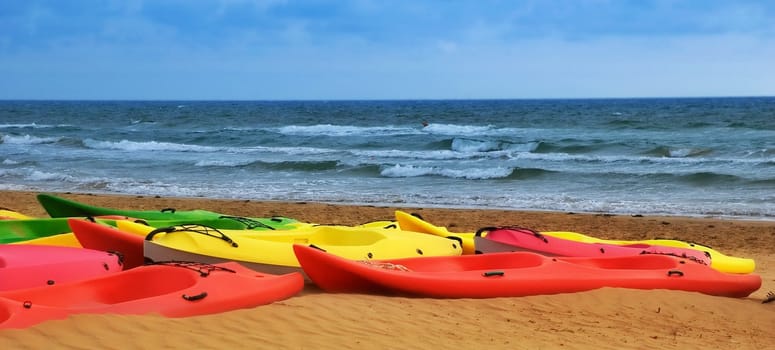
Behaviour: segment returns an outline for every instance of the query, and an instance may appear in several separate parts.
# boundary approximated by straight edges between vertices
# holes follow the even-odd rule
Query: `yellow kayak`
[[[711,259],[711,267],[722,272],[742,274],[750,273],[755,270],[755,261],[752,259],[729,256],[722,253],[709,247],[694,243],[677,240],[663,239],[637,240],[628,241],[626,240],[614,240],[602,239],[574,232],[559,231],[551,232],[540,232],[548,236],[565,239],[589,243],[599,243],[619,245],[624,245],[643,244],[692,249],[705,252],[709,254]]]
[[[58,234],[22,241],[14,242],[8,244],[37,245],[63,246],[70,247],[82,247],[82,246],[76,237],[72,232]],[[376,221],[367,223],[358,226],[356,227],[384,228],[397,227],[393,221]],[[299,223],[295,225],[298,228],[314,226],[313,224],[305,223]]]
[[[67,233],[63,233],[29,240],[10,243],[9,244],[36,245],[62,246],[69,247],[82,247],[80,243],[72,232]]]
[[[33,217],[8,209],[2,208],[0,208],[0,220],[6,220],[27,219],[32,219]]]
[[[744,274],[754,272],[756,262],[752,259],[729,256],[709,247],[694,243],[677,240],[660,239],[644,240],[610,240],[598,238],[574,232],[562,231],[542,231],[541,234],[558,238],[588,243],[598,243],[618,245],[629,245],[644,244],[693,249],[710,254],[712,268],[722,272]],[[475,254],[473,233],[457,233],[449,232],[446,228],[433,225],[414,215],[400,211],[396,211],[396,220],[400,229],[446,237],[459,237],[462,241],[464,254]]]
[[[378,259],[389,259],[422,256],[454,256],[462,253],[459,242],[447,239],[419,233],[378,227],[324,226],[313,226],[296,229],[269,231],[233,230],[219,230],[199,225],[183,225],[157,229],[129,221],[119,220],[116,225],[120,230],[146,236],[143,248],[145,257],[153,261],[168,260],[184,260],[208,263],[217,263],[223,261],[238,261],[256,270],[269,273],[284,273],[301,270],[293,250],[293,244],[313,245],[331,253],[345,258],[357,260]]]
[[[463,254],[475,254],[474,239],[475,233],[457,233],[448,231],[447,227],[436,226],[428,222],[417,216],[398,210],[396,210],[395,213],[397,226],[400,230],[416,232],[430,234],[442,237],[455,239],[462,243],[463,250]]]

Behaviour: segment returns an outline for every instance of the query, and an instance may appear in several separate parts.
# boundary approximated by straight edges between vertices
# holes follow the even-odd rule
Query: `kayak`
[[[70,218],[68,223],[72,231],[71,236],[75,238],[81,246],[91,249],[118,252],[124,256],[124,269],[129,269],[141,266],[145,263],[143,252],[143,246],[144,236],[120,230],[115,227],[102,223],[82,219]]]
[[[589,243],[600,243],[618,245],[631,245],[642,244],[692,249],[710,254],[711,260],[711,267],[723,272],[734,273],[752,273],[755,269],[755,263],[753,259],[729,256],[707,246],[695,243],[672,239],[626,240],[609,240],[597,238],[579,233],[566,231],[541,231],[541,235]],[[450,232],[444,227],[436,226],[424,220],[415,214],[411,214],[404,212],[396,211],[396,219],[398,226],[402,229],[448,237],[453,236],[459,237],[463,243],[464,254],[475,254],[475,249],[474,239],[476,233],[458,233]]]
[[[606,244],[623,245],[644,244],[692,249],[702,251],[708,253],[711,258],[711,267],[723,272],[734,273],[750,273],[754,271],[756,265],[754,259],[729,256],[707,246],[695,243],[678,240],[666,239],[632,240],[610,240],[597,238],[574,232],[556,231],[558,232],[542,232],[544,235],[583,242],[592,243],[602,243]]]
[[[79,248],[83,247],[77,239],[71,232],[63,233],[26,240],[13,242],[7,244],[20,245],[40,245],[53,246],[72,247]]]
[[[53,285],[81,280],[116,273],[123,269],[123,258],[117,253],[78,248],[28,245],[7,245],[0,245],[0,291]]]
[[[37,200],[45,210],[52,218],[63,217],[83,217],[107,215],[121,215],[140,219],[153,220],[188,219],[206,219],[219,218],[221,214],[210,211],[201,210],[181,211],[177,211],[173,208],[167,208],[156,211],[152,210],[125,210],[109,208],[91,205],[53,195],[40,193],[36,196]]]
[[[232,226],[217,226],[226,229],[277,229],[292,228],[302,224],[294,219],[282,217],[258,218],[250,218],[227,215],[205,210],[178,211],[173,208],[166,208],[159,210],[124,210],[90,205],[83,203],[48,194],[38,194],[36,198],[46,211],[52,218],[73,217],[95,217],[107,215],[118,216],[147,220],[175,220],[166,226],[187,223],[199,223],[213,225],[212,223],[205,223],[200,220],[211,220],[228,219],[222,221]]]
[[[118,224],[123,230],[105,224],[82,219],[70,218],[68,222],[73,232],[73,236],[80,245],[87,248],[99,250],[120,252],[124,257],[124,268],[128,269],[143,265],[145,261],[143,245],[144,245],[145,237],[148,233],[148,228],[131,225],[125,222]],[[357,227],[385,227],[386,225],[382,223],[368,223]],[[245,232],[230,232],[230,234],[245,234]]]
[[[278,276],[255,272],[233,262],[216,265],[180,262],[170,262],[144,266],[115,274],[67,284],[5,292],[0,292],[0,328],[25,328],[47,320],[62,319],[74,314],[93,313],[129,314],[133,315],[155,313],[167,317],[184,317],[217,313],[244,308],[250,308],[289,298],[300,292],[304,285],[301,275],[297,273]]]
[[[671,255],[687,259],[708,266],[712,265],[710,255],[703,252],[691,249],[641,244],[636,244],[624,246],[599,243],[588,243],[547,236],[539,232],[529,229],[517,227],[493,227],[480,229],[476,234],[475,239],[476,251],[483,253],[518,251],[528,251],[550,256],[575,257],[602,257],[607,256],[612,257],[651,254]],[[481,235],[486,232],[486,236]]]
[[[410,231],[435,235],[459,240],[463,247],[463,254],[475,254],[474,233],[456,233],[448,231],[448,229],[444,227],[436,226],[424,220],[417,214],[411,214],[398,210],[395,211],[396,223],[400,229]]]
[[[0,243],[10,243],[23,241],[70,232],[65,220],[60,219],[42,218],[34,218],[30,219],[0,220]]]
[[[323,225],[289,230],[275,231],[221,230],[199,225],[184,225],[157,229],[128,221],[117,221],[119,230],[145,235],[143,250],[145,257],[152,261],[167,260],[181,260],[214,263],[225,261],[238,261],[258,271],[274,273],[302,272],[291,247],[295,243],[312,244],[323,248],[343,257],[351,259],[375,259],[417,256],[461,255],[461,249],[457,241],[428,235],[394,229]]]
[[[0,243],[9,243],[26,242],[30,244],[57,245],[73,246],[77,239],[64,236],[53,239],[41,239],[46,237],[72,233],[68,224],[69,217],[59,217],[55,218],[41,218],[14,220],[0,220]],[[265,230],[284,229],[298,227],[303,224],[291,219],[279,217],[265,218],[246,218],[231,216],[221,216],[217,218],[197,219],[173,218],[164,220],[136,219],[121,215],[103,215],[90,217],[98,221],[115,226],[115,220],[139,220],[148,225],[155,227],[165,227],[183,224],[200,224],[223,229],[240,229]]]
[[[641,255],[622,257],[597,257],[591,258],[551,257],[529,252],[515,252],[445,257],[419,257],[400,259],[374,260],[355,260],[345,259],[313,247],[297,244],[293,249],[304,271],[315,284],[327,292],[342,293],[372,293],[439,298],[479,298],[512,297],[578,292],[608,287],[638,289],[660,289],[688,291],[727,297],[746,297],[761,287],[761,277],[754,274],[727,274],[703,265],[689,262],[685,259],[666,255]]]
[[[25,219],[29,219],[33,217],[31,217],[13,210],[5,208],[0,208],[0,220],[10,220]]]

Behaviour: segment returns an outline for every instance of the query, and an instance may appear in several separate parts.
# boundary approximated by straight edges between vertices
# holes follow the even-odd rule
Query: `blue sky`
[[[775,1],[670,0],[654,1],[602,0],[467,1],[391,0],[286,0],[0,0],[0,99],[236,99],[240,100],[339,99],[583,98],[588,97],[749,96],[775,95]]]

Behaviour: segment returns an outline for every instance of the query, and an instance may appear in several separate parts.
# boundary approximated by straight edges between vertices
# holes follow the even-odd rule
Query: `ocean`
[[[0,101],[0,189],[48,192],[80,192],[262,200],[303,201],[398,206],[540,210],[621,214],[701,216],[775,220],[775,97],[732,98],[488,100],[318,101]],[[0,200],[0,206],[14,206]]]

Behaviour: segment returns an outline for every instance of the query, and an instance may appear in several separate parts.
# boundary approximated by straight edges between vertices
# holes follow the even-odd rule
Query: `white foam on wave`
[[[29,128],[34,128],[36,129],[45,128],[68,127],[72,125],[67,124],[54,125],[46,124],[40,124],[40,125],[34,122],[30,123],[18,124],[0,124],[0,129],[4,129]]]
[[[423,160],[458,160],[475,158],[489,155],[483,152],[475,153],[465,153],[448,150],[422,151],[389,150],[370,150],[368,151],[350,151],[350,153],[356,156],[370,158],[397,158]]]
[[[346,125],[321,124],[307,126],[299,125],[291,125],[278,128],[277,132],[288,135],[309,136],[321,135],[338,137],[351,136],[383,136],[411,134],[420,134],[418,129],[403,127],[387,126],[369,127]]]
[[[409,177],[432,176],[439,176],[472,180],[494,179],[507,177],[513,172],[512,168],[499,167],[487,168],[475,168],[453,169],[438,167],[428,167],[409,165],[404,165],[396,164],[396,165],[382,169],[380,175],[387,177]]]
[[[675,149],[668,149],[668,157],[673,158],[682,158],[693,157],[702,155],[710,153],[710,151],[702,149],[690,148],[679,148]]]
[[[470,135],[491,135],[495,129],[493,126],[489,125],[485,126],[463,125],[430,123],[422,129],[424,132],[441,135],[463,135],[461,136]]]
[[[17,136],[15,135],[2,135],[1,139],[2,143],[15,144],[45,144],[58,142],[62,137],[39,137],[28,135]]]
[[[473,140],[467,139],[455,138],[452,143],[451,147],[454,151],[471,153],[472,152],[486,152],[491,151],[500,150],[500,142],[496,141],[485,141]]]
[[[46,172],[37,170],[34,170],[27,175],[26,179],[33,181],[59,181],[74,182],[77,180],[73,177],[65,174],[57,173]]]
[[[221,147],[203,146],[186,144],[152,141],[139,142],[124,140],[116,142],[110,141],[100,141],[91,139],[87,139],[83,142],[88,148],[99,149],[106,149],[130,151],[165,151],[188,152],[216,152],[225,150]]]
[[[232,161],[224,160],[199,160],[193,165],[201,167],[237,167],[246,165],[252,162],[249,160],[230,160]]]

